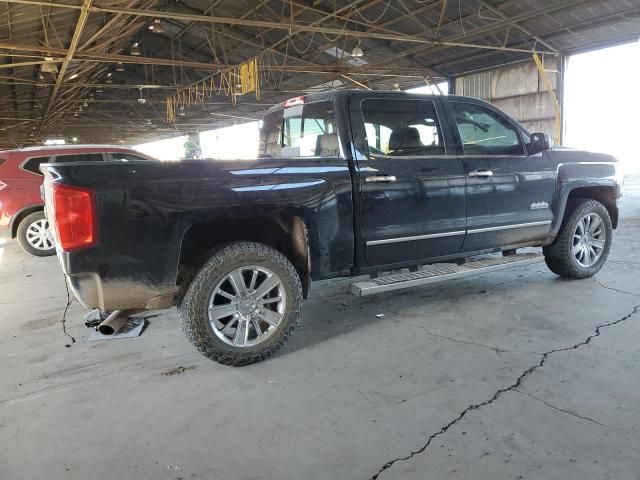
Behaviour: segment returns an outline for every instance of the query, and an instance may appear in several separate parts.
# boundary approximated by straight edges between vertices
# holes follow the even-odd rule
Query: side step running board
[[[421,271],[390,275],[353,283],[349,287],[349,293],[358,296],[363,296],[429,284],[478,275],[540,262],[544,259],[543,255],[536,253],[524,253],[507,256],[487,258],[476,261],[470,261],[461,265],[443,263],[426,266]]]

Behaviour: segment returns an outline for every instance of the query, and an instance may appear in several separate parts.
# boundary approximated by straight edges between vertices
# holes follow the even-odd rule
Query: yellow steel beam
[[[556,95],[552,84],[545,70],[541,60],[537,53],[533,52],[533,58],[534,62],[541,76],[554,105],[555,112],[554,133],[554,144],[560,144],[561,134],[561,117],[562,115],[561,106]]]

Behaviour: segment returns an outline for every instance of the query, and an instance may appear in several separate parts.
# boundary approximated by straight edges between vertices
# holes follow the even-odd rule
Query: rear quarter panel
[[[0,191],[0,227],[9,227],[13,237],[17,225],[15,222],[21,217],[22,212],[28,212],[42,208],[44,204],[40,194],[40,187],[43,177],[20,168],[26,158],[31,158],[20,154],[10,153],[2,157],[6,159],[0,166],[0,179],[8,185]]]
[[[206,222],[244,219],[281,215],[298,215],[305,221],[309,235],[312,278],[319,279],[334,276],[349,270],[353,261],[353,218],[350,173],[345,159],[309,159],[300,160],[292,159],[237,161],[192,160],[180,162],[76,163],[72,167],[62,164],[50,164],[44,167],[53,181],[91,188],[96,191],[100,236],[99,246],[91,249],[59,255],[66,273],[75,274],[86,272],[94,274],[87,281],[100,281],[103,292],[103,308],[133,308],[133,303],[175,290],[181,243],[184,235],[192,226]]]

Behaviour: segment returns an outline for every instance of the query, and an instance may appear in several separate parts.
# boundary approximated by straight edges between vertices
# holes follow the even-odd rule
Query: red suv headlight
[[[63,251],[69,251],[96,246],[98,239],[97,213],[96,209],[95,194],[93,190],[84,188],[53,183],[52,187],[54,224],[56,236]]]

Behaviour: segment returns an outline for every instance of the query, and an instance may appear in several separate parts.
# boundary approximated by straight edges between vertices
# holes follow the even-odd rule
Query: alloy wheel
[[[281,279],[272,271],[264,267],[251,265],[233,270],[222,279],[215,287],[210,297],[208,308],[208,316],[209,322],[216,336],[229,345],[241,348],[252,347],[265,341],[274,333],[284,316],[287,304],[286,293]]]
[[[53,240],[47,219],[40,219],[31,223],[26,230],[26,238],[29,245],[36,249],[41,251],[50,250],[55,247],[54,246]]]
[[[573,235],[572,253],[579,265],[587,268],[593,266],[601,257],[605,247],[606,241],[606,232],[602,218],[597,213],[589,213],[577,222]]]

